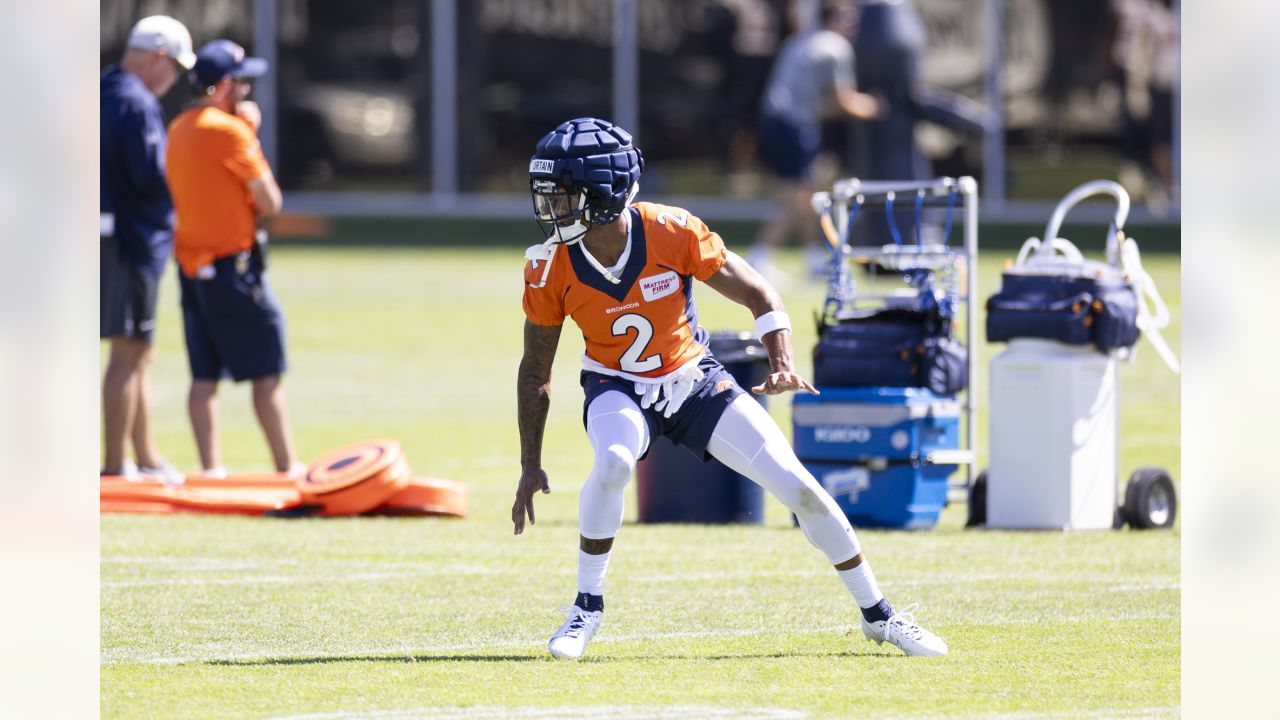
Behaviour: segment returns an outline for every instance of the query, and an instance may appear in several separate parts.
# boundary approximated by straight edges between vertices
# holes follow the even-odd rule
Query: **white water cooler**
[[[1150,467],[1137,469],[1126,486],[1124,508],[1117,505],[1119,425],[1117,359],[1130,358],[1137,339],[1146,338],[1173,372],[1179,372],[1179,362],[1158,331],[1169,323],[1169,313],[1149,274],[1142,268],[1137,243],[1122,233],[1129,206],[1129,196],[1118,183],[1099,179],[1074,188],[1056,206],[1043,237],[1028,239],[1004,272],[1002,290],[988,300],[987,339],[1009,345],[990,365],[989,470],[971,486],[969,524],[1012,529],[1096,530],[1120,527],[1120,520],[1136,528],[1171,527],[1176,509],[1176,489],[1167,471]],[[1114,196],[1118,206],[1106,234],[1106,262],[1086,260],[1075,245],[1058,235],[1068,209],[1096,193]]]
[[[993,360],[990,367],[989,441],[990,459],[987,482],[987,526],[997,528],[1082,530],[1112,528],[1117,505],[1118,442],[1117,359],[1090,346],[1074,346],[1048,340],[1026,338],[1011,340],[1007,349]]]

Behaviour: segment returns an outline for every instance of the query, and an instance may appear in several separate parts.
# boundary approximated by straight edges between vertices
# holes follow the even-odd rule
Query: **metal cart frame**
[[[960,405],[965,424],[964,441],[960,449],[931,451],[922,461],[934,464],[957,464],[966,466],[963,486],[953,481],[948,487],[967,489],[973,485],[977,460],[977,358],[976,335],[978,325],[977,294],[978,185],[973,177],[966,176],[958,178],[942,177],[921,181],[868,181],[852,178],[835,181],[832,191],[817,192],[812,197],[812,205],[820,220],[836,261],[831,280],[835,308],[824,308],[824,316],[833,309],[836,318],[862,301],[885,303],[916,296],[913,290],[887,293],[857,293],[848,266],[850,260],[870,265],[874,276],[877,266],[896,271],[922,270],[950,272],[960,281],[950,296],[963,307],[965,322],[961,341],[968,355],[968,385]],[[892,209],[900,194],[915,207],[916,238],[914,243],[901,242],[879,246],[850,246],[849,239],[858,211],[868,206],[885,208],[894,236],[898,236]],[[964,238],[963,254],[957,254],[943,237],[941,242],[926,242],[923,233],[923,208],[947,207],[948,236],[957,195],[963,198]]]

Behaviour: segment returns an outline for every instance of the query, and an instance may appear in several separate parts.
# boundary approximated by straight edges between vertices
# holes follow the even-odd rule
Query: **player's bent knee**
[[[613,489],[621,489],[628,483],[635,470],[637,460],[635,454],[628,448],[622,445],[611,445],[603,450],[597,457],[596,466],[592,473],[596,480],[606,487]]]
[[[822,498],[818,493],[822,490],[809,486],[800,486],[795,493],[793,512],[803,515],[813,515],[826,514],[828,510]]]

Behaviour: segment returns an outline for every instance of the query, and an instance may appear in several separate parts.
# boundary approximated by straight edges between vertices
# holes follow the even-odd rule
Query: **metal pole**
[[[1004,97],[1001,74],[1003,59],[1005,0],[986,0],[984,11],[987,64],[985,78],[985,102],[994,113],[995,121],[984,136],[983,153],[984,174],[983,183],[988,209],[997,213],[1002,210],[1006,197],[1005,178]]]
[[[278,114],[277,81],[278,77],[277,56],[277,0],[256,0],[254,4],[254,55],[267,61],[271,71],[256,79],[253,98],[260,106],[262,121],[258,134],[263,153],[270,166],[278,172],[277,162],[277,140]]]
[[[638,94],[638,44],[635,0],[614,0],[613,71],[613,121],[631,133],[635,142],[639,142]]]
[[[432,75],[431,114],[432,193],[436,202],[449,202],[457,192],[457,119],[455,113],[457,98],[457,58],[456,45],[457,27],[456,0],[431,0],[431,71]]]
[[[968,388],[965,398],[967,446],[973,457],[966,467],[967,486],[972,487],[976,474],[975,467],[978,461],[977,434],[977,420],[979,401],[977,386],[978,376],[977,340],[978,326],[978,254],[977,250],[979,190],[976,183],[970,176],[959,180],[965,195],[965,240],[967,268],[965,293],[966,301],[966,340],[968,356]]]
[[[1174,20],[1178,29],[1179,37],[1178,71],[1175,77],[1172,93],[1172,144],[1173,186],[1170,190],[1172,205],[1180,214],[1181,186],[1181,134],[1180,111],[1181,89],[1181,53],[1180,42],[1181,20],[1180,0],[1174,0],[1173,5]]]

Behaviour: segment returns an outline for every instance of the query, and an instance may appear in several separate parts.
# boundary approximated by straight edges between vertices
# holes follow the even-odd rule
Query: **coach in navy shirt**
[[[166,16],[149,16],[139,21],[131,30],[121,62],[104,70],[100,83],[100,201],[101,227],[100,338],[110,340],[110,355],[103,383],[104,475],[153,474],[178,482],[182,476],[158,455],[149,430],[149,370],[156,319],[158,282],[172,249],[171,204],[164,173],[166,131],[159,100],[195,62],[191,36],[181,22]],[[136,466],[125,459],[125,439],[131,437],[137,461]]]

